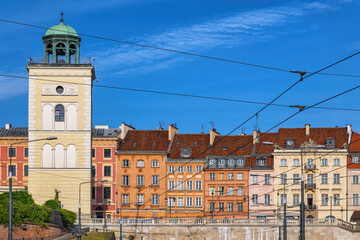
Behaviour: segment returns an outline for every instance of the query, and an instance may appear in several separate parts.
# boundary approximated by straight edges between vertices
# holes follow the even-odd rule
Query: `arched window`
[[[64,122],[64,106],[62,105],[56,105],[55,110],[55,121],[58,122]]]
[[[50,144],[46,144],[43,146],[42,153],[42,167],[45,168],[52,168],[53,166],[53,161],[52,146]]]
[[[137,167],[144,167],[144,161],[142,160],[138,160],[137,163]]]

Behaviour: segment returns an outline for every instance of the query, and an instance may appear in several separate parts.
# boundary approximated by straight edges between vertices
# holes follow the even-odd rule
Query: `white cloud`
[[[295,21],[297,17],[316,11],[332,10],[333,6],[318,2],[302,4],[240,12],[229,17],[212,20],[203,23],[171,30],[157,35],[136,37],[130,41],[142,44],[182,51],[192,51],[199,53],[215,48],[227,48],[245,45],[271,38],[272,34],[266,33],[269,28],[283,25],[290,21]],[[174,55],[174,53],[129,45],[119,44],[106,50],[102,49],[90,54],[101,60],[96,63],[97,69],[101,71],[112,70],[116,70],[123,74],[135,73],[159,70],[180,62],[179,55]]]

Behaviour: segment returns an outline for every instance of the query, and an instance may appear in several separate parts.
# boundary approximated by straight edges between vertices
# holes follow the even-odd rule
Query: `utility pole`
[[[284,197],[283,201],[285,202],[283,202],[284,208],[284,212],[283,227],[283,240],[287,240],[287,225],[286,210],[286,202],[287,198],[285,193],[286,179],[287,178],[283,179],[284,187]]]
[[[122,222],[120,222],[120,240],[122,240]]]
[[[281,240],[281,221],[279,221],[279,233],[278,240]]]
[[[332,201],[333,197],[334,196],[330,195],[330,219],[332,223]]]

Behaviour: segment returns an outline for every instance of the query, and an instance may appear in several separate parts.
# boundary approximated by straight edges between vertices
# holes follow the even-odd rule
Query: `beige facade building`
[[[283,203],[286,198],[287,205],[287,216],[292,216],[296,217],[300,216],[301,188],[301,167],[303,167],[305,190],[304,198],[305,206],[305,215],[306,219],[317,218],[321,219],[334,217],[345,220],[346,201],[347,151],[349,140],[351,136],[351,129],[349,125],[347,128],[311,128],[308,123],[305,128],[295,128],[279,129],[278,139],[275,145],[274,154],[274,178],[275,204],[277,207],[279,216],[283,216]]]
[[[63,24],[63,18],[60,23],[50,28],[43,37],[44,49],[44,58],[31,58],[27,67],[29,74],[29,91],[28,140],[32,140],[55,136],[58,140],[33,142],[29,143],[29,190],[38,204],[43,204],[46,200],[54,198],[56,191],[60,192],[60,200],[63,208],[77,212],[79,197],[79,183],[91,181],[91,148],[92,104],[92,82],[95,78],[93,66],[88,62],[82,62],[79,56],[80,38],[72,27]],[[90,215],[90,184],[83,184],[81,191],[82,212]]]

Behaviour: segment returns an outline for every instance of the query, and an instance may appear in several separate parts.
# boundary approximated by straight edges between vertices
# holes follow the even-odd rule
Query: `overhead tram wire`
[[[157,94],[187,97],[204,99],[234,102],[252,104],[263,105],[267,105],[267,103],[263,102],[235,99],[219,97],[208,96],[200,95],[187,94],[183,93],[170,92],[153,90],[133,88],[130,88],[114,86],[94,84],[76,83],[74,82],[55,80],[39,78],[33,80],[44,81],[59,83],[68,83],[95,87],[112,89],[128,91],[141,92]],[[360,109],[343,108],[325,107],[314,107],[320,109],[329,110],[352,111],[359,112]],[[278,104],[272,103],[270,106],[291,108],[306,107],[306,106]],[[22,79],[28,79],[28,77],[21,76],[15,75],[4,74],[0,74],[1,77],[15,78]]]
[[[91,38],[109,41],[114,42],[141,47],[164,51],[181,54],[197,57],[214,60],[232,63],[244,65],[254,67],[277,71],[291,73],[291,70],[268,66],[239,61],[230,59],[223,58],[210,56],[189,52],[162,47],[158,47],[145,44],[137,43],[132,42],[128,41],[119,40],[111,38],[98,36],[89,34],[77,33],[78,35]],[[14,21],[4,19],[0,19],[0,22],[2,22],[19,25],[30,27],[47,30],[50,28],[37,25]],[[359,78],[360,75],[345,74],[329,73],[322,73],[317,71],[315,72],[306,72],[311,75],[314,74],[318,74],[332,76],[348,77]],[[52,29],[55,31],[62,32],[67,32],[59,29]]]

